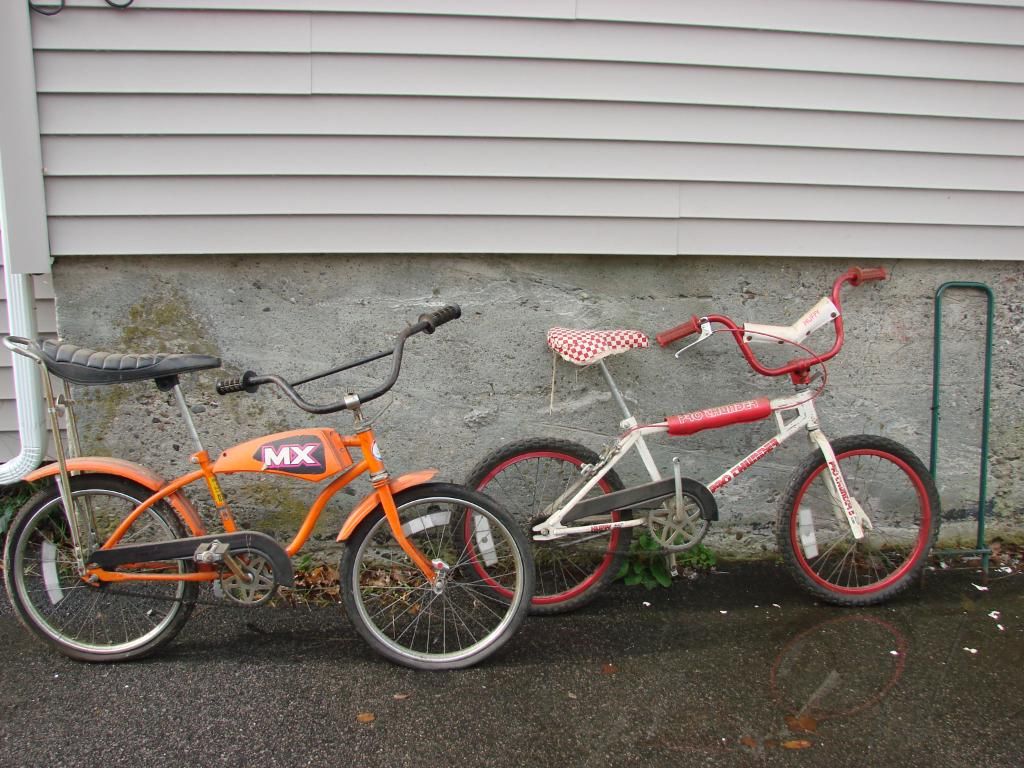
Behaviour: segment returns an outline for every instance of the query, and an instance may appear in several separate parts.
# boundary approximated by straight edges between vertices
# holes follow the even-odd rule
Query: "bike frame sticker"
[[[773,438],[735,465],[727,472],[718,478],[708,486],[709,490],[714,493],[740,475],[756,463],[774,451],[781,444],[778,438]]]
[[[321,474],[325,468],[324,446],[319,437],[298,435],[290,438],[275,441],[261,445],[253,456],[254,459],[261,462],[264,470],[277,470],[295,474]]]

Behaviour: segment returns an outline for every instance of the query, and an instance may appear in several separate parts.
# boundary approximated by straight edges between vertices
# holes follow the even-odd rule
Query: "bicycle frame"
[[[747,421],[761,420],[769,415],[774,416],[778,431],[775,435],[706,486],[712,493],[716,493],[799,432],[806,430],[810,440],[822,453],[830,470],[828,487],[834,506],[846,519],[856,539],[863,539],[865,527],[870,529],[871,523],[861,507],[849,492],[830,443],[821,430],[811,394],[804,389],[793,395],[768,401],[758,412],[756,420],[745,415],[757,401],[748,401],[686,414],[673,418],[698,422],[687,434]],[[584,476],[590,475],[582,486],[574,486],[554,502],[554,510],[545,521],[534,527],[535,540],[543,541],[556,539],[569,534],[599,533],[614,529],[640,526],[646,523],[643,517],[583,526],[563,526],[562,521],[569,513],[631,450],[636,449],[653,482],[662,478],[644,438],[648,436],[669,434],[673,431],[668,422],[639,426],[603,361],[596,362],[604,376],[614,399],[626,418],[619,425],[625,431],[603,455],[598,465],[584,468]],[[782,413],[796,410],[796,416],[787,422]]]
[[[224,451],[215,462],[202,445],[180,388],[176,383],[174,391],[190,434],[198,450],[189,459],[200,468],[165,483],[161,478],[142,466],[121,460],[102,457],[65,457],[62,450],[58,462],[35,471],[25,478],[28,483],[56,476],[62,488],[67,487],[61,478],[82,472],[105,473],[125,477],[155,492],[128,515],[99,549],[114,548],[141,515],[156,504],[166,500],[179,514],[192,536],[202,536],[207,532],[197,512],[181,490],[204,479],[226,533],[237,531],[238,527],[217,480],[218,476],[245,472],[283,475],[317,482],[335,476],[314,501],[294,538],[284,549],[288,557],[294,556],[307,541],[327,504],[335,494],[361,475],[368,474],[375,490],[364,497],[349,514],[338,536],[338,541],[345,541],[364,518],[380,505],[384,511],[396,541],[432,583],[437,573],[431,564],[403,533],[393,495],[407,488],[427,482],[437,474],[436,470],[424,470],[391,479],[382,461],[373,430],[357,413],[357,434],[343,436],[331,429],[317,428],[271,434],[242,443]],[[324,447],[324,471],[305,475],[274,468],[252,457],[260,448],[301,436],[316,437]],[[195,573],[129,573],[86,567],[86,553],[76,541],[80,557],[79,567],[85,577],[101,581],[215,581],[220,573],[204,565]],[[348,448],[359,448],[362,459],[354,463],[348,455]],[[68,516],[73,535],[77,534],[77,521]]]

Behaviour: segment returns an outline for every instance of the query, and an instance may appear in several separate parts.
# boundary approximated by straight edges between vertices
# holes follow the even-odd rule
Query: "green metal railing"
[[[936,292],[933,351],[933,384],[930,471],[934,479],[937,474],[940,407],[941,342],[942,336],[942,297],[948,289],[959,288],[982,291],[987,297],[987,309],[981,442],[981,456],[979,474],[979,489],[977,519],[977,537],[975,549],[959,549],[935,550],[933,554],[955,556],[962,555],[981,556],[983,573],[987,576],[992,549],[986,546],[985,531],[989,446],[989,435],[994,317],[994,293],[988,285],[976,282],[952,281],[941,285]]]

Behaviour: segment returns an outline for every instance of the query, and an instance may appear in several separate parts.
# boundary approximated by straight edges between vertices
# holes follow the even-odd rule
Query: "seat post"
[[[619,424],[622,429],[636,427],[638,423],[631,413],[621,392],[618,388],[605,364],[603,359],[596,362],[604,377],[614,399],[624,416],[625,420]],[[636,448],[644,465],[653,481],[661,480],[661,474],[650,450],[641,434],[637,436]]]
[[[189,408],[182,390],[177,376],[165,377],[156,380],[158,388],[162,391],[171,390],[173,393],[195,449],[195,453],[201,453],[205,450],[194,423],[191,412]]]
[[[83,455],[81,448],[77,419],[74,407],[74,402],[70,388],[70,384],[67,380],[63,380],[63,386],[64,394],[63,398],[64,408],[64,413],[66,421],[66,431],[69,449],[71,457],[77,458]],[[43,375],[49,375],[44,366],[43,371]]]
[[[603,359],[596,362],[596,364],[599,368],[616,403],[626,419],[631,419],[632,415],[621,392],[612,377]]]

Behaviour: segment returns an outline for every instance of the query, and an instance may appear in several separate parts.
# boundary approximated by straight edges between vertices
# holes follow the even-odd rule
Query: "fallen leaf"
[[[366,724],[374,722],[376,718],[374,714],[369,712],[362,712],[357,715],[357,722]]]
[[[409,698],[413,694],[409,693],[395,693],[392,698],[397,701],[403,701]]]
[[[618,671],[617,667],[611,663],[605,663],[602,668],[601,673],[605,675],[611,675],[617,673]]]
[[[774,739],[766,739],[764,742],[764,747],[767,749],[771,749],[778,748],[780,745],[778,741]]]
[[[576,694],[570,692],[570,693],[567,694],[568,698],[572,700],[577,700],[578,698]]]
[[[785,749],[792,750],[800,750],[809,748],[812,746],[812,742],[804,739],[797,739],[795,740],[787,740],[782,742],[780,746]]]
[[[817,722],[815,718],[805,713],[797,716],[787,716],[785,719],[786,724],[790,731],[798,733],[816,733]]]
[[[753,737],[745,736],[739,740],[741,744],[751,749],[755,749],[759,748],[761,744],[759,740]]]

